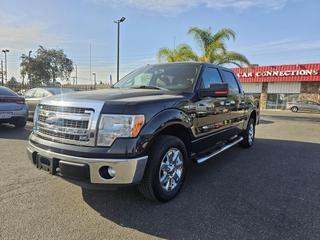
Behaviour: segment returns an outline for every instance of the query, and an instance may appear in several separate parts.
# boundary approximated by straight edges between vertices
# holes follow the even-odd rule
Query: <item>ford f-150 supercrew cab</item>
[[[237,144],[247,148],[253,145],[256,125],[259,121],[259,111],[250,96],[246,96],[235,74],[227,68],[205,63],[170,63],[166,64],[148,65],[130,73],[109,89],[71,93],[47,98],[42,100],[35,110],[33,130],[27,147],[28,155],[34,165],[55,175],[61,176],[85,187],[99,187],[109,185],[138,185],[138,189],[146,197],[164,202],[174,198],[180,190],[185,179],[189,163],[194,162],[199,164],[210,159],[217,154]]]

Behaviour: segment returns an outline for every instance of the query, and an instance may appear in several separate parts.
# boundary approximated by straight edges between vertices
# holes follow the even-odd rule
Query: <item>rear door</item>
[[[229,92],[228,99],[226,103],[226,105],[228,109],[228,119],[230,122],[230,126],[234,131],[235,129],[235,134],[237,134],[241,131],[242,131],[245,118],[245,99],[244,94],[236,77],[233,72],[225,69],[221,69],[222,73],[224,82],[228,83],[229,88]]]

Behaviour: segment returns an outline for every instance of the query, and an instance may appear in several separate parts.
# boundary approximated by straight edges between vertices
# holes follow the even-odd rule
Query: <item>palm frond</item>
[[[168,62],[177,62],[194,60],[195,62],[197,59],[197,55],[193,52],[191,47],[189,45],[185,44],[179,44],[176,49],[164,48],[160,48],[158,52],[158,61],[161,62],[161,60],[165,59]]]
[[[201,29],[197,27],[191,27],[188,32],[188,34],[194,35],[193,36],[198,43],[199,46],[203,52],[204,56],[205,54],[206,48],[210,45],[212,41],[211,37],[212,35],[211,30],[210,28],[206,30]]]
[[[221,52],[225,52],[226,50],[225,46],[223,45],[225,44],[219,41],[215,41],[211,43],[206,50],[205,56],[209,59],[209,63],[211,58],[212,60],[212,56],[213,56],[220,53]]]
[[[221,29],[216,33],[212,36],[212,41],[218,41],[225,42],[223,41],[228,40],[232,39],[235,40],[236,36],[236,34],[232,29],[228,28],[223,28]]]
[[[239,53],[231,51],[226,51],[225,53],[221,54],[222,55],[218,58],[216,59],[219,61],[215,62],[220,65],[222,64],[226,64],[230,63],[236,65],[240,67],[247,66],[251,66],[250,61],[243,55]]]
[[[191,61],[189,60],[197,61],[198,57],[196,53],[194,53],[192,49],[189,45],[185,44],[181,44],[177,47],[176,52],[177,50],[178,60],[181,61]]]
[[[158,55],[157,58],[158,56],[158,60],[160,63],[162,59],[166,59],[168,62],[168,60],[170,57],[171,55],[172,57],[173,51],[171,49],[164,47],[162,48],[160,48],[157,55]]]

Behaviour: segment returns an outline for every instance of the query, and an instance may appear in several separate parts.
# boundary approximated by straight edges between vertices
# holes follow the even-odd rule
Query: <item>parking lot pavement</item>
[[[0,125],[0,239],[144,239],[157,238],[180,239],[320,239],[320,115],[311,114],[272,113],[267,112],[262,114],[261,123],[258,127],[255,145],[250,149],[243,149],[236,147],[199,166],[191,166],[185,186],[178,198],[166,204],[159,204],[148,201],[141,197],[133,187],[114,191],[91,191],[82,189],[56,177],[35,169],[27,159],[25,149],[27,137],[31,128],[30,124],[24,131]]]

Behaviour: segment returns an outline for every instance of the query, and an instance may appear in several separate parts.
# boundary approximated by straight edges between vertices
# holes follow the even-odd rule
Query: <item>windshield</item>
[[[182,91],[189,92],[193,90],[194,83],[196,82],[197,77],[200,70],[200,64],[181,63],[183,64],[172,64],[152,65],[141,68],[129,74],[123,78],[116,84],[115,83],[114,88],[143,88],[160,89],[164,89],[176,91]]]
[[[54,95],[62,94],[67,93],[74,92],[74,90],[69,88],[48,88],[47,90],[53,94]]]

